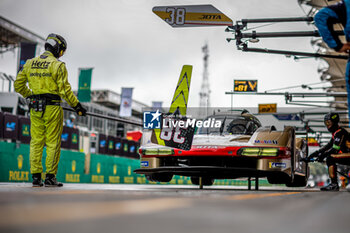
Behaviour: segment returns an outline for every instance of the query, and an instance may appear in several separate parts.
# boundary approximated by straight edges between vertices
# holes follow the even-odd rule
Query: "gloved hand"
[[[318,162],[324,162],[324,159],[329,155],[326,153],[319,155],[316,160]]]
[[[74,107],[75,112],[80,116],[86,116],[87,109],[86,109],[82,106],[80,102]]]
[[[315,160],[311,160],[316,157],[316,158],[320,158],[318,157],[322,154],[318,151],[316,151],[314,152],[307,157],[300,159],[300,161],[307,163]]]
[[[309,157],[304,157],[306,158],[301,158],[300,161],[303,162],[307,163],[311,161],[311,158]]]

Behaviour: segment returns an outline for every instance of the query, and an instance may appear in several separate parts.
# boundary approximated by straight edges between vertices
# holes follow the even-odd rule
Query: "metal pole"
[[[313,21],[313,17],[290,17],[286,18],[269,18],[251,19],[243,19],[240,21],[244,24],[251,23],[264,23],[281,22],[311,22]]]
[[[89,116],[101,118],[103,119],[115,121],[128,124],[139,126],[143,127],[143,125],[144,124],[133,121],[124,119],[117,117],[106,116],[104,115],[88,112],[86,114]],[[66,107],[62,107],[64,111],[65,110],[68,111],[75,112],[75,110]]]
[[[250,92],[225,92],[225,94],[230,94],[253,95],[278,95],[285,96],[287,95],[295,97],[303,97],[301,98],[308,97],[347,97],[347,93],[345,92],[315,92],[311,93],[293,92]]]
[[[349,58],[349,56],[345,55],[331,55],[327,54],[311,53],[305,52],[291,51],[279,50],[275,50],[264,48],[266,49],[258,48],[252,48],[244,47],[239,49],[243,50],[241,51],[248,52],[255,52],[262,53],[277,54],[298,56],[311,57],[320,57],[329,58],[340,59],[344,59],[348,60]]]
[[[265,38],[284,37],[320,37],[319,33],[316,29],[315,31],[300,31],[280,32],[262,32],[258,33],[254,31],[251,33],[242,33],[240,34],[240,38]],[[344,32],[342,31],[335,31],[335,34],[339,36],[344,35]]]

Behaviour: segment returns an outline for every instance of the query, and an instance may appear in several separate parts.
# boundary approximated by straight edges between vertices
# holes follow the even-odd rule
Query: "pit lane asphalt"
[[[67,184],[62,188],[33,188],[27,183],[0,183],[0,232],[48,232],[52,233],[59,232],[93,233],[114,232],[190,233],[228,232],[247,233],[255,232],[264,233],[281,232],[286,233],[293,232],[350,232],[350,193],[345,190],[337,192],[321,192],[316,189],[273,187],[260,187],[260,191],[248,191],[246,187],[218,186],[206,187],[199,191],[198,186],[152,185],[121,185],[99,184]]]

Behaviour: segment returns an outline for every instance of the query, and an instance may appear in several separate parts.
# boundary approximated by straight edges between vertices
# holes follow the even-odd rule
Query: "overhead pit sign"
[[[234,92],[257,92],[257,85],[258,81],[256,80],[234,80]]]
[[[277,111],[277,104],[273,103],[275,104],[259,104],[259,113],[276,113]]]
[[[157,15],[172,27],[189,27],[212,26],[232,26],[233,24],[232,20],[212,5],[180,5],[176,6],[157,6],[153,8],[153,12]]]

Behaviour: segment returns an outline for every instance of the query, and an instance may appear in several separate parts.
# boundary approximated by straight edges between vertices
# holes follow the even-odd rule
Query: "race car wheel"
[[[205,178],[202,178],[203,185],[208,186],[210,186],[214,184],[215,180],[216,179],[209,178],[203,177]],[[197,185],[199,185],[199,177],[191,177],[191,180],[192,184]]]
[[[155,174],[147,175],[145,176],[147,180],[154,182],[170,182],[172,180],[173,176],[174,175],[170,174],[166,173],[167,174]]]
[[[286,183],[286,179],[284,178],[273,176],[268,176],[267,179],[270,184],[284,184]]]
[[[291,182],[290,181],[286,183],[286,186],[289,187],[305,187],[307,184],[307,177],[305,176],[296,175],[294,176],[294,180],[295,181]]]

